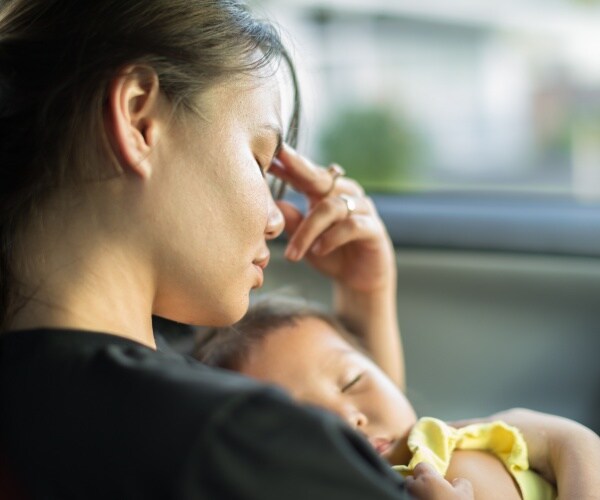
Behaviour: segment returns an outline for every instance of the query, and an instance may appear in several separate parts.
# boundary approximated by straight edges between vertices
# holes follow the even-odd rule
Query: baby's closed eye
[[[341,392],[347,392],[354,388],[356,388],[361,381],[362,381],[364,377],[364,372],[359,372],[361,373],[356,373],[349,377],[346,382],[342,383]]]

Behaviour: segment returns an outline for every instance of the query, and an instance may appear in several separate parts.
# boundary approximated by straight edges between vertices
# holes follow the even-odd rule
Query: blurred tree
[[[401,191],[415,175],[414,165],[416,164],[421,149],[416,131],[402,116],[388,108],[370,106],[343,109],[325,126],[320,139],[320,149],[325,163],[336,162],[343,166],[349,175],[361,183],[368,191]]]

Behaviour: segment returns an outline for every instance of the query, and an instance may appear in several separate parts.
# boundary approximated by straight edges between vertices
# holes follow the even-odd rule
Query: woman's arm
[[[483,451],[465,450],[455,450],[445,477],[449,482],[459,478],[470,480],[472,486],[475,500],[521,500],[521,495],[515,482],[500,460],[492,454]]]
[[[309,208],[305,216],[289,203],[278,202],[284,214],[289,241],[286,256],[294,262],[305,257],[313,267],[334,280],[334,305],[336,313],[362,340],[373,359],[402,390],[405,384],[403,351],[397,317],[396,294],[396,259],[391,239],[372,202],[356,182],[345,177],[334,178],[326,169],[316,166],[290,148],[285,146],[270,169],[273,173],[289,183],[308,198]],[[340,195],[348,196],[357,207],[350,214],[346,202]]]
[[[527,441],[530,466],[541,473],[547,479],[557,485],[559,499],[600,500],[600,437],[588,428],[574,421],[560,417],[523,409],[515,409],[494,416],[520,429]]]
[[[524,409],[514,409],[493,415],[488,418],[457,422],[451,425],[460,426],[480,421],[501,420],[516,427],[522,432],[527,443],[530,468],[535,470],[552,483],[557,484],[558,499],[600,500],[600,437],[594,432],[582,425],[569,419]]]
[[[336,313],[351,330],[359,335],[368,351],[374,361],[402,391],[405,391],[405,374],[403,349],[397,315],[396,286],[396,273],[395,269],[389,273],[394,278],[387,289],[369,292],[363,292],[357,291],[336,282],[334,286],[334,305]]]

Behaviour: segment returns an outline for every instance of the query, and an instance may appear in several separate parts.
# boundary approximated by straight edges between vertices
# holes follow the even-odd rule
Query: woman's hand
[[[581,424],[565,418],[524,409],[514,409],[498,413],[486,418],[460,421],[451,424],[458,427],[477,422],[501,420],[519,429],[523,435],[527,444],[530,467],[535,470],[551,482],[556,484],[559,498],[588,499],[600,499],[600,437],[595,433]]]
[[[388,234],[372,202],[356,182],[340,175],[340,167],[323,168],[316,166],[286,145],[271,166],[271,172],[292,186],[307,197],[308,209],[305,216],[291,204],[284,201],[277,202],[286,220],[285,228],[289,238],[286,257],[295,262],[305,257],[318,271],[334,280],[334,306],[336,313],[355,334],[361,337],[372,358],[399,388],[404,388],[404,364],[400,333],[398,326],[396,304],[396,264],[394,250]]]
[[[473,490],[470,482],[465,479],[456,479],[451,483],[444,479],[433,467],[423,461],[414,468],[413,475],[406,478],[406,487],[408,492],[417,499],[422,500],[474,500],[474,495]]]
[[[396,270],[394,253],[390,239],[373,203],[355,181],[342,176],[336,177],[335,173],[313,164],[286,145],[271,166],[270,172],[290,184],[296,190],[306,196],[308,201],[308,210],[305,216],[289,202],[279,201],[278,205],[284,214],[289,241],[285,256],[292,261],[298,261],[304,258],[319,271],[343,286],[359,292],[372,292],[395,287]]]

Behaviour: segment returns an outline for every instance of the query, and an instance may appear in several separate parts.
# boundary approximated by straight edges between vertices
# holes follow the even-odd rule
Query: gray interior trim
[[[407,195],[371,195],[396,247],[442,249],[453,249],[596,257],[600,257],[600,205],[578,202],[574,200],[548,197],[473,194],[463,193],[430,193]],[[293,193],[288,198],[296,203],[301,202],[299,196]]]
[[[375,196],[374,200],[395,244],[401,247],[453,248],[534,253],[555,255],[600,256],[600,206],[586,205],[572,200],[544,199],[509,197],[432,195],[393,196]]]

